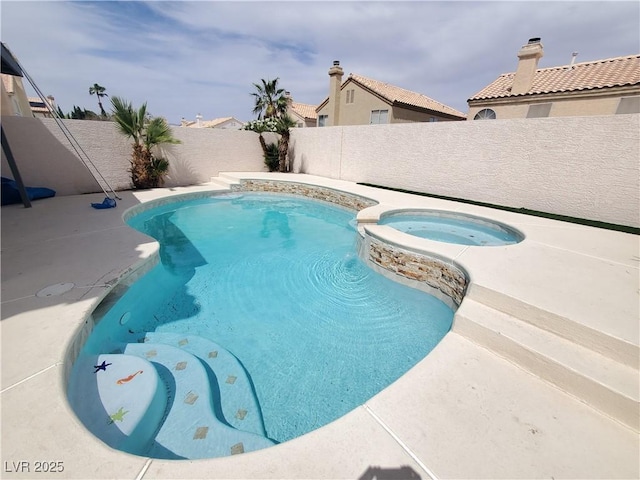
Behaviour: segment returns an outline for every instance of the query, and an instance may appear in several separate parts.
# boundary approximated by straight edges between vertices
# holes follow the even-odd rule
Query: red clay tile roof
[[[429,110],[461,118],[466,118],[465,114],[439,102],[430,98],[425,95],[407,90],[406,89],[351,73],[346,82],[344,82],[342,88],[351,80],[381,97],[386,100],[391,104],[402,104]]]
[[[292,102],[291,107],[293,111],[302,117],[306,119],[317,119],[316,108],[318,107],[315,105],[304,104],[296,102]]]
[[[487,99],[551,93],[559,93],[601,89],[626,86],[640,85],[640,55],[631,55],[575,64],[549,68],[540,69],[536,71],[531,89],[526,93],[518,95],[510,94],[515,72],[502,74],[492,83],[471,97],[468,101]]]

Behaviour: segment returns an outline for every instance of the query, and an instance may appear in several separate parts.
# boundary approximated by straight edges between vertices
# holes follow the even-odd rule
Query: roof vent
[[[531,38],[528,40],[528,44],[533,44],[540,43],[541,39],[540,37],[533,37],[535,38]]]

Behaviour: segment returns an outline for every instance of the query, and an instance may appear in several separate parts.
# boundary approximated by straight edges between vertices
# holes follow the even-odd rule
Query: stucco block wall
[[[332,127],[309,130],[293,130],[294,170],[330,177],[519,208],[524,208],[636,227],[640,226],[639,162],[640,154],[640,114],[591,117],[574,117],[463,122],[450,122]]]
[[[21,117],[3,116],[2,121],[12,150],[24,182],[28,186],[44,186],[55,189],[58,195],[67,195],[100,191],[100,187],[77,158],[64,134],[53,119],[40,119]],[[182,144],[164,146],[162,154],[170,161],[170,170],[165,182],[166,187],[189,185],[207,182],[221,171],[266,171],[257,134],[249,131],[213,129],[208,128],[196,129],[172,127],[173,134]],[[132,141],[120,133],[113,122],[73,120],[64,120],[65,125],[109,184],[116,190],[131,188],[129,165]],[[3,152],[2,176],[12,177]],[[267,133],[267,141],[276,141],[276,136]]]
[[[357,182],[362,182],[519,208],[524,208],[636,227],[640,227],[640,114],[603,116],[375,125],[292,129],[290,148],[293,171]],[[99,187],[69,149],[67,141],[53,119],[2,116],[2,122],[25,183],[29,186],[47,186],[64,195],[100,191]],[[266,171],[256,132],[173,127],[173,133],[183,144],[166,147],[171,167],[166,187],[205,183],[222,171]],[[130,140],[121,135],[111,122],[65,120],[66,125],[108,181],[117,189],[129,188]],[[11,176],[3,154],[2,176]],[[275,141],[275,135],[269,134],[266,141]]]

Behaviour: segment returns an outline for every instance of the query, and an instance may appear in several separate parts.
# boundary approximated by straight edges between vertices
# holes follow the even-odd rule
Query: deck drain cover
[[[42,289],[36,293],[36,297],[43,297],[58,296],[63,294],[69,291],[74,288],[75,284],[73,283],[61,283],[57,284],[51,285]]]

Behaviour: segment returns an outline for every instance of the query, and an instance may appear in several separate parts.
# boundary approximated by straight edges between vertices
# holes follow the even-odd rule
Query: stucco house
[[[296,102],[294,102],[289,92],[285,92],[287,99],[287,113],[296,123],[298,128],[313,127],[317,127],[317,116],[316,111],[317,105],[313,105]]]
[[[571,63],[567,65],[538,69],[538,63],[543,54],[543,46],[539,38],[532,38],[518,52],[518,64],[515,72],[502,74],[493,82],[468,99],[469,110],[467,116],[469,120],[601,115],[640,113],[640,55],[631,55],[579,63],[574,62],[578,53],[573,54]]]
[[[228,129],[241,129],[244,125],[244,123],[233,117],[223,117],[205,121],[202,120],[202,116],[198,114],[195,121],[188,121],[182,117],[181,126],[191,128],[205,128]]]
[[[0,82],[1,94],[1,107],[2,115],[19,116],[33,116],[29,99],[26,93],[24,86],[20,77],[7,74],[1,74],[2,82]]]
[[[46,96],[46,100],[49,105],[49,108],[41,98],[37,97],[29,97],[28,100],[30,105],[31,111],[34,117],[47,118],[54,118],[50,110],[55,110],[56,106],[54,97],[50,95]]]
[[[400,87],[351,73],[345,82],[342,82],[343,70],[340,66],[339,61],[335,61],[329,71],[330,85],[329,95],[316,109],[318,126],[354,125],[446,121],[457,121],[466,120],[465,114],[426,96]]]

